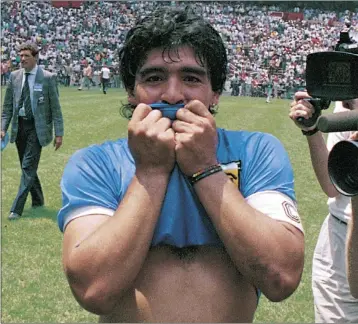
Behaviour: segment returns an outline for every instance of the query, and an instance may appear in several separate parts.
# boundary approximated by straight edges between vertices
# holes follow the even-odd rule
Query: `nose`
[[[182,84],[180,80],[176,77],[170,77],[167,81],[163,92],[161,96],[161,101],[166,103],[169,104],[175,104],[184,103],[184,96]]]

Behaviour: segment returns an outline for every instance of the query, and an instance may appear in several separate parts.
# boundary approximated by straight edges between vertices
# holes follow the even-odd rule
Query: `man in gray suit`
[[[44,205],[44,198],[40,182],[37,173],[42,147],[47,145],[53,140],[53,128],[55,132],[54,146],[56,151],[62,145],[63,129],[63,121],[55,75],[41,68],[37,64],[39,50],[35,44],[27,43],[20,46],[20,56],[22,68],[11,73],[5,96],[2,114],[1,129],[1,138],[3,138],[11,123],[10,142],[15,142],[18,152],[22,173],[19,189],[8,217],[11,220],[19,218],[22,214],[29,191],[32,197],[32,207],[38,207]]]

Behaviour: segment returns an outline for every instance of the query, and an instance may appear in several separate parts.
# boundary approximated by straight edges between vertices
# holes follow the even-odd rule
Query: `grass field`
[[[2,169],[2,220],[1,224],[2,236],[2,282],[1,323],[62,323],[97,322],[97,316],[82,310],[73,297],[63,274],[61,261],[62,234],[58,228],[56,218],[57,212],[61,205],[60,180],[66,162],[75,151],[91,144],[126,136],[127,121],[119,115],[120,102],[127,100],[124,91],[111,88],[105,96],[97,89],[79,92],[76,88],[60,88],[60,97],[65,123],[65,133],[63,145],[56,153],[51,145],[43,149],[38,173],[41,180],[45,196],[45,207],[31,211],[29,198],[21,220],[11,222],[6,219],[19,185],[20,169],[15,145],[11,143],[1,155]],[[274,100],[267,105],[264,98],[253,98],[222,96],[219,111],[216,117],[217,125],[222,128],[255,130],[272,133],[282,141],[290,156],[295,174],[295,186],[300,212],[305,230],[306,253],[305,268],[300,286],[290,298],[280,303],[271,303],[265,297],[261,298],[255,318],[255,322],[308,323],[314,322],[311,288],[311,259],[321,224],[327,213],[326,198],[320,189],[312,171],[306,140],[288,117],[289,100]]]

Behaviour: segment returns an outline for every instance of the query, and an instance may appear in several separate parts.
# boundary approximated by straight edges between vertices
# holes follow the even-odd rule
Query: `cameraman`
[[[313,256],[312,275],[312,285],[315,309],[315,322],[325,323],[340,322],[358,322],[358,301],[351,295],[347,278],[344,253],[347,230],[347,223],[351,217],[351,199],[340,194],[331,183],[328,171],[328,155],[333,146],[339,141],[349,139],[353,132],[341,132],[329,133],[326,146],[322,133],[317,129],[316,124],[311,127],[305,127],[297,121],[298,117],[311,118],[315,111],[314,107],[306,100],[311,97],[305,92],[300,91],[295,93],[294,100],[291,104],[289,116],[302,131],[308,142],[312,164],[317,178],[322,189],[328,197],[328,207],[329,213],[322,226]],[[341,112],[358,108],[352,100],[345,102],[336,102],[334,112]]]
[[[358,195],[352,197],[351,201],[352,207],[352,217],[349,223],[348,228],[346,248],[346,257],[347,275],[351,293],[355,298],[358,298],[358,250]],[[355,132],[350,138],[350,140],[358,141],[358,132]],[[356,99],[357,105],[358,107],[358,99]]]

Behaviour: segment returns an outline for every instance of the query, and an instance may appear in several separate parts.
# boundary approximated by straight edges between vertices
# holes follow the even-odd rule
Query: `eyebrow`
[[[204,68],[200,67],[190,66],[185,66],[178,70],[182,73],[191,73],[199,75],[203,77],[207,76],[207,72]],[[150,67],[144,68],[139,71],[138,73],[142,78],[148,75],[149,74],[157,72],[164,73],[165,73],[169,70],[165,68],[160,66],[152,66]]]
[[[153,67],[142,68],[138,73],[142,78],[148,75],[149,74],[157,72],[163,73],[167,72],[165,71],[167,70],[162,67],[158,67],[152,66]]]

